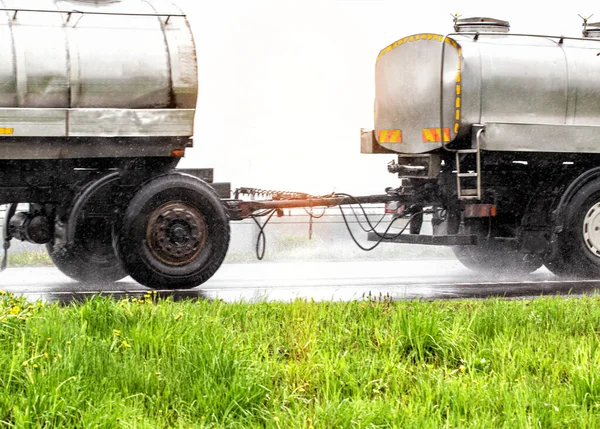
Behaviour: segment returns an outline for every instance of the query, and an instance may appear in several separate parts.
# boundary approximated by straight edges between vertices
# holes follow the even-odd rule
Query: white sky
[[[373,128],[374,62],[380,50],[397,39],[415,33],[430,32],[444,34],[452,31],[452,14],[457,12],[464,17],[487,16],[511,21],[511,32],[577,36],[581,35],[581,20],[577,15],[599,14],[590,21],[600,20],[600,8],[592,1],[566,2],[530,2],[511,0],[496,2],[475,1],[329,0],[175,0],[188,14],[197,47],[200,83],[195,130],[195,148],[188,151],[182,165],[186,167],[214,167],[216,181],[230,181],[234,187],[248,186],[322,194],[334,191],[356,193],[381,193],[385,187],[397,185],[396,177],[386,172],[386,163],[396,157],[392,155],[360,155],[360,127]]]

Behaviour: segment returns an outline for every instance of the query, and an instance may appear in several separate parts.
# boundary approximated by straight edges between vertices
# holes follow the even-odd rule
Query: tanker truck
[[[600,72],[600,24],[584,22],[583,38],[511,33],[509,23],[498,19],[455,17],[455,32],[444,35],[425,33],[403,37],[380,51],[375,67],[375,130],[362,130],[361,151],[370,154],[379,153],[398,154],[388,166],[389,171],[399,176],[401,185],[390,191],[414,214],[430,212],[434,235],[421,235],[419,225],[409,234],[381,237],[373,231],[369,239],[408,243],[451,245],[459,261],[473,270],[489,272],[515,271],[528,274],[543,265],[558,276],[600,277]]]
[[[386,189],[384,194],[355,197],[339,193],[322,197],[239,188],[232,199],[229,183],[212,183],[212,169],[175,169],[191,143],[198,83],[195,47],[186,16],[180,9],[165,0],[41,0],[26,3],[16,0],[0,0],[0,204],[7,204],[4,226],[4,259],[12,238],[45,245],[53,261],[62,272],[77,281],[115,281],[128,276],[151,288],[189,288],[202,284],[216,272],[227,254],[231,221],[276,214],[283,208],[383,202],[397,204],[396,217],[406,217],[408,226],[395,233],[370,230],[368,240],[451,246],[460,262],[475,271],[531,273],[543,264],[559,276],[599,277],[600,273],[600,102],[600,56],[600,24],[584,24],[584,38],[510,33],[508,22],[489,18],[455,18],[455,32],[444,35],[425,33],[403,37],[380,51],[375,68],[375,128],[361,131],[361,153],[394,155],[387,169],[399,177],[399,184]],[[431,216],[432,234],[424,234],[421,227],[424,216]],[[263,200],[243,200],[242,194],[269,196]],[[28,210],[19,211],[20,203],[28,203]]]
[[[153,287],[193,287],[205,281],[217,270],[226,255],[230,233],[228,216],[221,199],[229,197],[228,184],[212,184],[212,169],[173,170],[192,143],[193,127],[198,85],[196,54],[192,35],[185,14],[170,2],[159,0],[97,1],[71,0],[1,0],[0,8],[0,204],[8,204],[4,226],[5,266],[7,249],[12,238],[46,245],[51,258],[62,272],[79,281],[115,281],[129,275],[142,284]],[[28,203],[28,211],[17,211],[18,203]]]

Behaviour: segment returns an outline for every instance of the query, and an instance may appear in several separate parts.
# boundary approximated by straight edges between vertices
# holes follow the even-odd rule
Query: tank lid
[[[600,22],[588,23],[586,18],[585,20],[584,18],[583,29],[582,34],[584,38],[600,38]]]
[[[454,18],[454,28],[457,33],[466,32],[484,32],[509,33],[510,25],[508,21],[485,17],[460,18],[456,15]]]

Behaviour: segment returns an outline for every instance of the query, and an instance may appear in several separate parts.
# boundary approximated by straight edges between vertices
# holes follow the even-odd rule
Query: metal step
[[[461,189],[461,193],[460,196],[477,196],[478,194],[478,190],[476,189]]]
[[[468,173],[457,173],[458,177],[478,177],[478,173],[476,172],[472,172]]]

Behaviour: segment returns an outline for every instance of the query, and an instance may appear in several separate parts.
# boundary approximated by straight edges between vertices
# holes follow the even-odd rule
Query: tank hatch
[[[485,32],[504,33],[508,33],[510,28],[509,22],[497,19],[484,17],[458,18],[460,17],[455,16],[454,21],[454,28],[457,33],[468,32]]]
[[[589,23],[588,24],[587,19],[584,19],[583,29],[582,34],[584,38],[600,38],[600,22]]]

